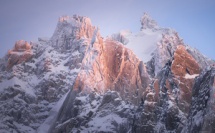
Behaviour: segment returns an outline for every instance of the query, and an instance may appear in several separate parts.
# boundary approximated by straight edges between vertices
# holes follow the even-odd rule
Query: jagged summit
[[[141,19],[140,22],[141,20],[141,27],[142,25],[141,30],[146,29],[156,29],[154,30],[159,29],[159,27],[156,21],[152,19],[149,15],[150,14],[145,13],[144,14]]]
[[[90,18],[83,16],[76,15],[70,16],[64,15],[66,16],[63,16],[59,17],[59,18],[58,22],[63,23],[69,23],[75,26],[77,26],[82,23],[84,23],[88,25],[91,25],[91,21]]]
[[[93,36],[96,29],[96,27],[94,26],[92,26],[90,18],[76,15],[72,15],[74,16],[63,16],[59,18],[57,26],[53,35],[50,40],[51,45],[59,48],[62,50],[66,50],[71,49],[72,46],[75,42],[76,44],[75,40],[83,38],[91,39]],[[99,35],[101,34],[97,33],[98,36],[101,36]]]
[[[156,73],[165,65],[166,61],[170,59],[169,52],[168,54],[167,46],[172,48],[173,48],[172,52],[175,50],[181,39],[175,31],[171,29],[167,28],[162,28],[157,25],[156,21],[155,21],[146,13],[145,12],[141,19],[141,31],[137,32],[138,33],[133,33],[129,31],[122,31],[116,34],[112,34],[112,39],[118,41],[122,43],[128,48],[132,50],[138,57],[141,60],[145,63],[149,62],[152,58],[160,61],[155,61],[159,64],[157,64],[155,69]]]

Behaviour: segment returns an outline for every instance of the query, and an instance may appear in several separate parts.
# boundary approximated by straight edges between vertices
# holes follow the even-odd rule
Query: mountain
[[[141,27],[139,33],[133,33],[129,31],[122,31],[105,38],[100,35],[98,28],[92,25],[89,18],[76,15],[72,16],[63,16],[59,18],[57,26],[53,35],[50,39],[44,38],[38,38],[38,42],[28,42],[21,40],[16,42],[14,48],[10,50],[0,61],[0,132],[5,133],[9,132],[26,133],[30,132],[47,133],[99,132],[146,133],[150,132],[163,133],[181,133],[214,132],[214,124],[215,120],[213,107],[215,83],[214,76],[214,62],[201,54],[199,51],[185,44],[176,31],[166,28],[160,27],[148,14],[144,14],[141,20]]]

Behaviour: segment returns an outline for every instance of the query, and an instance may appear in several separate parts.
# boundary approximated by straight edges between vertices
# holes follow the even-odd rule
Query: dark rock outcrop
[[[200,132],[210,133],[215,132],[215,115],[214,106],[215,108],[214,102],[215,98],[214,97],[215,91],[214,93],[215,87],[215,68],[212,68],[208,70],[201,73],[201,75],[197,78],[195,79],[195,83],[192,92],[192,101],[190,110],[188,118],[188,124],[186,128],[185,127],[184,132],[195,133],[202,133]]]

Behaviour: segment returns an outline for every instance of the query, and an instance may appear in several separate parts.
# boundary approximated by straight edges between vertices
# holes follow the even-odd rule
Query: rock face
[[[150,81],[148,73],[147,73],[145,65],[136,57],[132,51],[126,48],[121,44],[112,40],[107,40],[100,44],[99,42],[95,42],[92,47],[88,48],[89,52],[90,53],[86,53],[85,57],[82,63],[82,69],[79,74],[75,83],[74,89],[77,89],[84,92],[85,91],[90,92],[95,91],[100,93],[104,93],[108,90],[112,90],[116,91],[120,93],[122,98],[133,102],[137,104],[142,96],[143,92],[148,85]],[[89,50],[90,48],[94,50]]]
[[[23,40],[20,40],[15,43],[14,51],[21,51],[19,52],[27,51],[31,50],[31,46],[28,42]]]
[[[176,75],[181,77],[185,77],[187,73],[188,74],[191,75],[198,74],[200,73],[200,69],[198,64],[194,58],[188,53],[183,45],[178,45],[178,46],[174,54],[174,63],[173,61],[171,69],[175,76]]]
[[[179,45],[176,50],[174,54],[174,60],[171,67],[171,70],[175,77],[175,81],[179,83],[176,84],[180,87],[180,95],[178,101],[179,99],[179,107],[187,113],[188,113],[191,101],[192,95],[192,89],[194,82],[194,78],[199,75],[200,71],[200,68],[196,60],[186,51],[185,46],[181,45]]]
[[[63,113],[62,113],[58,121],[59,124],[55,125],[55,128],[50,131],[54,133],[65,132],[124,132],[131,131],[133,122],[135,106],[122,100],[118,93],[115,91],[108,91],[103,94],[105,95],[100,95],[94,92],[87,95],[80,93],[76,95],[75,99],[74,99],[69,103],[73,103],[69,113],[66,116],[64,111]],[[69,115],[71,117],[65,117]]]
[[[26,133],[30,132],[49,133],[97,132],[136,133],[148,132],[155,133],[163,133],[198,132],[203,131],[214,132],[214,88],[215,84],[214,79],[214,68],[210,68],[214,62],[202,55],[196,50],[185,45],[176,32],[170,29],[162,28],[145,13],[141,20],[142,27],[140,32],[134,34],[128,31],[123,31],[110,37],[103,39],[100,34],[98,28],[92,25],[89,18],[76,15],[71,17],[67,16],[60,17],[55,31],[51,39],[39,38],[37,42],[33,42],[30,44],[23,40],[17,41],[13,49],[9,51],[7,55],[0,60],[0,132],[21,132]]]
[[[215,81],[214,83],[215,69],[213,68],[200,73],[202,74],[197,78],[196,77],[195,82],[192,93],[193,94],[192,99],[191,110],[188,117],[188,123],[187,127],[183,130],[183,132],[198,133],[203,132],[210,133],[215,132],[215,127],[214,129],[215,122],[214,115],[215,117],[214,106],[214,93],[215,85],[214,87]]]
[[[20,40],[16,42],[14,48],[14,49],[8,51],[8,55],[7,55],[9,59],[8,58],[8,63],[7,68],[8,70],[12,68],[14,65],[19,64],[23,62],[25,62],[29,60],[33,55],[33,54],[31,50],[31,46],[28,42],[23,40]]]
[[[52,37],[50,42],[52,46],[56,47],[61,50],[64,51],[69,49],[73,49],[74,45],[78,43],[77,41],[81,41],[84,38],[92,39],[94,32],[96,29],[97,28],[91,25],[91,21],[89,18],[76,15],[72,16],[74,17],[66,16],[64,16],[60,17],[56,28],[54,33]]]

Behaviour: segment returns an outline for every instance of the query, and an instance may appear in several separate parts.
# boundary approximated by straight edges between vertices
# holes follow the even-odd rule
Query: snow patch
[[[33,95],[31,96],[35,96],[35,94],[33,90],[29,85],[28,83],[24,82],[18,78],[16,77],[14,77],[8,80],[4,80],[4,82],[1,82],[0,85],[0,91],[4,91],[4,89],[7,89],[9,87],[13,87],[13,85],[16,89],[26,92],[28,94]]]
[[[190,74],[186,74],[184,78],[187,79],[193,79],[198,76],[199,76],[199,74],[195,74],[191,75]]]
[[[147,62],[152,58],[152,54],[155,50],[157,46],[157,42],[162,39],[162,31],[154,31],[150,29],[146,29],[136,34],[130,34],[125,32],[125,38],[128,39],[128,43],[125,46],[130,49],[136,54],[138,58],[144,62],[144,63]]]

